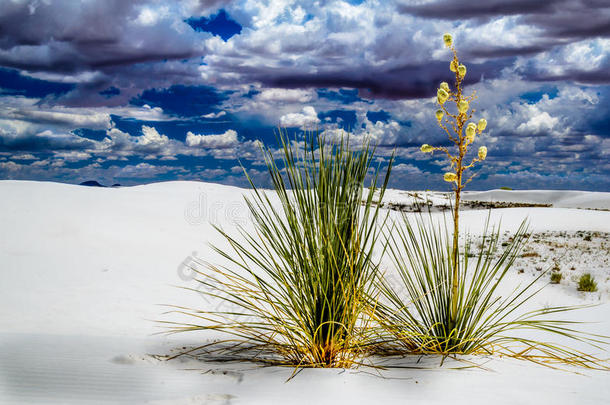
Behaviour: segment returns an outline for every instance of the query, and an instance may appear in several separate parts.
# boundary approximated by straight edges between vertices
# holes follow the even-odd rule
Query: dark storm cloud
[[[120,89],[117,88],[113,86],[110,87],[98,93],[101,95],[109,98],[120,94]]]
[[[74,91],[62,97],[62,104],[71,106],[104,105],[109,101],[113,105],[123,104],[136,94],[148,87],[165,87],[180,82],[186,84],[197,81],[199,60],[205,53],[201,37],[210,34],[194,32],[171,7],[180,7],[179,3],[168,3],[166,9],[144,0],[125,1],[121,0],[93,1],[84,2],[68,0],[60,0],[52,2],[4,2],[0,8],[0,65],[36,74],[40,77],[66,75],[65,80],[78,83]],[[125,94],[118,97],[110,97],[106,94],[98,94],[111,86]],[[202,2],[195,8],[204,11],[209,6],[219,2]],[[192,58],[194,63],[183,63]]]
[[[232,0],[198,0],[196,5],[193,11],[199,13],[208,13],[213,12],[229,5],[235,1]]]
[[[412,5],[407,2],[400,3],[397,8],[400,12],[421,17],[447,20],[486,19],[511,15],[522,17],[523,23],[541,28],[545,31],[546,36],[554,38],[584,38],[600,36],[606,37],[610,35],[610,2],[600,0],[550,0],[542,1],[520,0],[494,0],[465,2],[461,0],[444,0],[418,5]]]
[[[575,39],[595,37],[606,37],[610,36],[610,1],[565,0],[567,1],[557,1],[551,12],[543,14],[539,14],[525,15],[524,22],[544,29],[547,36],[555,38],[571,38]]]
[[[484,47],[475,47],[462,52],[465,58],[473,57],[478,58],[500,58],[518,56],[534,55],[545,51],[549,49],[550,44],[548,45],[534,45],[518,47],[497,47],[491,46],[483,48]]]
[[[57,1],[53,3],[37,2],[3,2],[0,14],[0,49],[7,49],[21,45],[32,46],[44,44],[54,41],[61,42],[73,42],[77,45],[102,45],[116,42],[119,37],[119,22],[129,17],[136,17],[134,6],[141,2],[136,0],[128,2],[120,0],[108,0],[103,2],[92,2],[88,4],[72,1]]]
[[[309,74],[279,74],[267,77],[261,75],[255,77],[262,82],[275,87],[291,88],[312,87],[316,88],[337,87],[348,87],[360,90],[359,94],[361,98],[415,99],[430,97],[436,94],[436,88],[440,82],[451,80],[451,73],[448,68],[448,62],[433,62],[420,65],[408,65],[387,69],[360,67],[356,69],[336,72]],[[483,77],[490,79],[499,76],[502,69],[513,64],[513,59],[500,59],[478,64],[469,64],[465,84],[469,85],[479,82]]]
[[[459,20],[467,18],[473,18],[528,14],[547,14],[553,11],[555,4],[565,2],[561,0],[536,1],[528,0],[489,0],[480,2],[476,1],[467,2],[456,0],[444,0],[435,2],[416,5],[403,1],[396,7],[400,12],[422,17],[455,20]]]
[[[16,138],[10,138],[2,136],[2,131],[0,131],[0,151],[26,151],[35,153],[38,152],[44,152],[48,153],[54,151],[76,151],[89,149],[94,145],[94,141],[71,134],[62,134],[60,135],[54,134],[49,131]]]
[[[610,55],[602,53],[596,65],[587,65],[585,64],[571,65],[567,63],[557,63],[570,57],[569,51],[565,51],[561,54],[561,50],[549,52],[548,58],[552,64],[542,65],[531,60],[525,62],[517,70],[521,75],[531,81],[542,82],[573,82],[594,85],[610,84]]]
[[[610,83],[610,65],[607,65],[593,71],[575,70],[569,70],[559,74],[553,74],[533,72],[527,74],[528,79],[533,81],[550,82],[570,81],[579,83],[596,85],[597,84],[606,84]]]

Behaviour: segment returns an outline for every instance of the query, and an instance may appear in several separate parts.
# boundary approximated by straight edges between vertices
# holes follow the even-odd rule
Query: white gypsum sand
[[[172,335],[153,335],[160,330],[154,320],[176,320],[160,304],[172,304],[211,309],[221,303],[174,286],[197,287],[184,263],[192,255],[214,262],[219,259],[206,244],[227,245],[210,225],[215,222],[231,233],[239,223],[249,228],[250,220],[242,196],[247,190],[226,186],[195,182],[171,182],[121,188],[95,188],[44,182],[0,181],[1,268],[0,291],[0,403],[198,403],[221,404],[318,403],[513,404],[517,403],[590,404],[606,403],[610,397],[607,372],[582,371],[585,375],[553,370],[513,359],[471,358],[492,371],[480,369],[456,370],[465,364],[448,362],[441,369],[436,358],[391,360],[393,364],[415,368],[391,368],[380,373],[366,366],[355,370],[304,370],[288,383],[292,368],[264,368],[248,363],[217,364],[185,357],[167,362],[156,357],[209,341],[215,335],[203,332]],[[610,193],[563,191],[494,191],[465,193],[468,199],[554,204],[552,208],[512,208],[491,210],[491,223],[502,222],[503,230],[514,231],[522,219],[528,216],[533,239],[507,279],[507,290],[534,278],[542,268],[558,265],[564,277],[560,284],[547,286],[529,305],[536,306],[598,303],[602,305],[569,314],[580,320],[597,322],[583,327],[587,331],[610,335],[610,306],[608,302],[610,283],[610,212],[580,208],[610,209]],[[488,210],[466,210],[462,215],[462,228],[474,234],[481,231]],[[587,271],[598,281],[598,293],[576,292],[576,278]],[[390,190],[387,199],[408,204],[403,191]],[[390,261],[385,261],[383,267],[391,274]]]

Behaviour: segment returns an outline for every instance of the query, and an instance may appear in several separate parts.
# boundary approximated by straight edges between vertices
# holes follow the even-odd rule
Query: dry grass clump
[[[552,272],[550,278],[550,283],[553,284],[559,284],[561,281],[563,277],[562,273],[560,272]]]
[[[580,278],[578,282],[578,291],[591,292],[596,292],[597,290],[597,284],[593,276],[589,273],[584,273]]]

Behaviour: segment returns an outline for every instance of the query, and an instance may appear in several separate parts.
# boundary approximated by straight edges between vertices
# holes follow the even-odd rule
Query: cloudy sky
[[[467,91],[477,90],[476,116],[488,119],[488,130],[476,143],[489,147],[488,158],[469,188],[547,188],[610,191],[610,3],[606,0],[383,1],[205,0],[170,1],[134,0],[0,0],[0,179],[47,180],[76,183],[88,180],[126,185],[169,180],[199,180],[244,185],[240,161],[262,186],[267,181],[258,148],[259,141],[275,148],[274,127],[283,126],[293,135],[311,127],[332,135],[348,129],[358,139],[370,135],[377,144],[382,166],[395,147],[398,155],[391,186],[406,189],[447,189],[441,178],[446,165],[441,155],[427,156],[418,151],[422,143],[441,145],[446,141],[434,118],[436,89],[441,81],[451,81],[450,52],[442,46],[442,33],[452,32],[462,62],[467,66]]]

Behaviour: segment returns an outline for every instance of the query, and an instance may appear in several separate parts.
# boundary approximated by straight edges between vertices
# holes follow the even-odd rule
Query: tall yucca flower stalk
[[[455,326],[458,307],[459,273],[459,211],[462,191],[471,180],[473,176],[467,178],[466,171],[485,159],[487,155],[487,149],[484,145],[480,147],[476,157],[472,158],[470,162],[466,161],[469,148],[474,142],[476,135],[481,133],[486,127],[487,123],[485,119],[480,119],[477,124],[472,122],[465,125],[473,116],[475,110],[470,108],[470,104],[476,97],[475,91],[469,96],[464,96],[462,86],[467,70],[460,62],[450,34],[446,34],[442,37],[446,47],[451,49],[453,56],[450,66],[450,70],[455,73],[455,89],[451,90],[447,82],[442,82],[437,92],[437,101],[440,107],[435,114],[438,124],[447,134],[449,138],[455,145],[455,149],[452,151],[445,147],[437,147],[424,144],[421,148],[422,152],[429,153],[440,151],[446,154],[451,166],[451,171],[445,173],[443,177],[445,181],[452,183],[455,199],[453,210],[453,223],[454,227],[452,251],[452,277],[450,314],[451,328]],[[455,103],[455,113],[450,112],[446,105],[448,101]]]
[[[272,150],[263,147],[262,151],[271,181],[278,201],[255,185],[253,179],[247,176],[254,192],[245,201],[254,220],[254,232],[239,228],[243,242],[219,229],[231,246],[231,250],[214,249],[230,263],[225,266],[208,265],[205,271],[196,270],[199,274],[198,281],[205,286],[208,295],[231,304],[232,309],[224,311],[177,309],[182,313],[206,322],[176,326],[175,331],[211,329],[223,331],[236,338],[238,351],[245,345],[266,353],[277,363],[308,367],[349,367],[377,342],[364,314],[369,310],[370,297],[375,295],[378,264],[373,260],[374,246],[381,232],[380,206],[373,204],[373,196],[383,198],[392,166],[391,159],[383,177],[379,178],[379,167],[371,173],[375,149],[368,140],[354,150],[347,136],[337,141],[320,139],[317,134],[306,134],[303,143],[292,142],[286,133],[280,130],[279,135],[281,158],[277,159]],[[363,185],[368,176],[371,180],[366,191]]]

